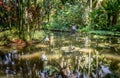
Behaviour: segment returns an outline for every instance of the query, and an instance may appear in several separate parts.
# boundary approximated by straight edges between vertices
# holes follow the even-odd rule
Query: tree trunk
[[[117,18],[118,14],[117,11],[115,14],[113,11],[112,22],[112,26],[115,26],[117,22],[117,21],[118,16]]]
[[[110,27],[111,18],[110,20],[111,16],[111,13],[107,13],[107,17],[108,15],[107,20],[107,27]]]

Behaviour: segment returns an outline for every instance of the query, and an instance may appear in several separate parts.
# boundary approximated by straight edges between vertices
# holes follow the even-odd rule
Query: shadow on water
[[[44,40],[37,43],[34,43],[30,45],[24,46],[16,46],[15,44],[10,47],[0,46],[0,78],[40,78],[38,77],[44,78],[48,78],[48,76],[52,78],[68,78],[68,76],[72,77],[73,78],[89,78],[87,77],[96,78],[102,78],[103,75],[106,78],[110,78],[109,75],[108,76],[106,74],[110,74],[111,77],[115,78],[119,78],[120,68],[120,38],[118,37],[112,37],[96,35],[81,33],[76,33],[56,32],[50,32],[45,35]],[[107,72],[104,71],[106,70]]]

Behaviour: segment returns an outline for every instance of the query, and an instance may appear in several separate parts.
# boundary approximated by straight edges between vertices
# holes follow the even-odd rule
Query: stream
[[[45,31],[45,35],[43,39],[37,40],[38,41],[39,42],[35,42],[36,40],[33,40],[33,43],[30,44],[26,46],[22,45],[17,45],[14,43],[9,43],[12,45],[8,46],[0,46],[0,78],[103,78],[102,75],[106,77],[105,78],[110,78],[110,76],[113,76],[113,78],[120,78],[120,37],[110,36],[95,35],[91,34],[70,32],[57,32]],[[105,75],[104,69],[104,68],[108,71]],[[103,72],[101,76],[101,74],[97,74],[102,70]],[[107,74],[112,74],[107,76],[106,76]]]

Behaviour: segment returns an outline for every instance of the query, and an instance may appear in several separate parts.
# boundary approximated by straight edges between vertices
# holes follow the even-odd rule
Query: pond
[[[10,46],[0,46],[0,78],[91,78],[111,78],[109,77],[116,78],[120,78],[120,51],[120,37],[110,36],[92,35],[94,34],[79,33],[71,32],[73,33],[67,32],[58,32],[44,31],[45,33],[45,37],[39,40],[33,40],[30,44],[22,46],[23,45],[15,45],[17,44],[13,43],[12,42]]]

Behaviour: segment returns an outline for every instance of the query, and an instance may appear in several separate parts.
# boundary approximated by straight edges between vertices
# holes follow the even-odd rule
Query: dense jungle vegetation
[[[0,0],[0,78],[49,78],[82,78],[120,78],[120,21],[120,0]],[[66,71],[68,72],[66,75]]]
[[[10,41],[16,38],[21,39],[25,41],[28,41],[35,38],[34,34],[35,32],[38,36],[40,34],[39,31],[41,29],[54,30],[65,31],[69,31],[73,25],[77,26],[77,31],[80,32],[88,32],[97,34],[104,34],[115,35],[119,36],[120,34],[120,0],[0,0],[0,40],[4,42],[6,41]],[[38,30],[37,32],[34,30]],[[5,43],[0,43],[3,44]]]

